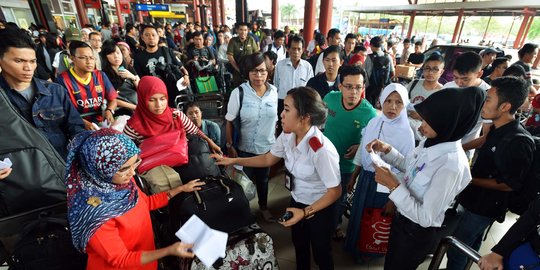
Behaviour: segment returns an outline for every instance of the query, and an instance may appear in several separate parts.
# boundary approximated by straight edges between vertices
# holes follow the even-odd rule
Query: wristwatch
[[[226,144],[227,149],[228,148],[232,148],[233,144],[228,142]]]

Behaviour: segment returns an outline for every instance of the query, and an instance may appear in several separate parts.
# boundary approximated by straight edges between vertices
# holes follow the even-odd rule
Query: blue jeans
[[[461,218],[456,229],[452,235],[478,252],[480,248],[486,228],[495,221],[495,218],[475,214],[460,206],[458,212],[461,216]],[[448,259],[447,270],[463,270],[467,263],[467,257],[455,248],[449,248],[447,255]]]
[[[341,225],[342,221],[342,217],[346,209],[347,187],[348,184],[352,173],[341,173],[341,182],[342,192],[340,197],[336,202],[336,208],[334,221],[336,225],[336,228]]]

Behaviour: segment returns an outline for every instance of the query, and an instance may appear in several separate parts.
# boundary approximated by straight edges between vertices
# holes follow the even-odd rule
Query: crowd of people
[[[291,230],[298,269],[311,269],[311,257],[320,269],[334,269],[331,240],[344,240],[343,248],[360,264],[380,255],[360,250],[358,245],[364,225],[362,221],[368,208],[382,208],[384,216],[393,216],[384,269],[416,269],[431,251],[448,208],[455,204],[460,217],[454,236],[476,250],[480,249],[484,233],[493,222],[504,220],[511,195],[523,189],[536,149],[530,134],[537,135],[540,124],[540,96],[531,74],[531,66],[538,53],[538,45],[528,42],[519,51],[519,60],[511,65],[510,56],[496,57],[501,52],[493,48],[462,53],[451,58],[452,64],[447,66],[444,53],[436,51],[428,55],[423,53],[425,46],[422,40],[378,36],[342,35],[339,29],[332,28],[325,34],[315,31],[313,40],[307,42],[288,28],[269,30],[256,23],[238,22],[233,30],[226,25],[210,27],[191,22],[171,24],[127,24],[113,33],[105,23],[100,30],[91,25],[66,29],[62,36],[42,30],[35,35],[10,24],[0,31],[0,86],[19,113],[48,139],[67,164],[66,182],[69,220],[75,248],[88,254],[88,269],[156,269],[158,259],[168,256],[193,257],[190,243],[177,243],[161,249],[155,248],[149,211],[163,207],[178,193],[199,190],[203,184],[196,180],[155,195],[144,194],[132,180],[141,162],[137,146],[147,139],[174,130],[201,137],[206,141],[219,165],[240,165],[256,186],[260,211],[266,222],[277,222],[268,199],[268,184],[271,167],[284,160],[286,186],[291,192],[290,208],[291,218],[279,222]],[[232,81],[219,83],[227,88],[227,108],[223,126],[204,118],[201,106],[194,101],[177,110],[178,85],[195,88],[194,79],[216,70],[231,73]],[[539,226],[537,200],[496,247],[479,262],[482,269],[502,269],[502,260],[527,236],[538,238],[536,231],[525,236],[526,228]],[[418,68],[422,77],[404,83],[395,73],[398,63]],[[447,269],[464,269],[467,259],[455,249],[449,249]],[[109,129],[120,115],[129,116],[122,133]],[[353,194],[347,230],[343,229],[348,192]],[[515,117],[519,109],[533,112],[527,122]],[[453,78],[450,82],[440,83],[446,67]],[[9,177],[12,168],[0,170],[0,180]],[[372,155],[377,155],[390,166],[385,167]],[[403,43],[403,52],[397,52],[397,43]],[[531,241],[536,250],[538,241]]]

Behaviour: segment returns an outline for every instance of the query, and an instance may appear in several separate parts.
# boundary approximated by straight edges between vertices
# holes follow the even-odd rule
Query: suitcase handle
[[[222,176],[218,177],[212,176],[208,176],[203,179],[205,182],[210,181],[217,181],[221,184],[220,185],[225,192],[226,197],[229,203],[230,202],[235,198],[231,195],[231,190],[229,186],[223,182]],[[206,205],[199,193],[198,191],[193,191],[195,195],[195,198],[197,202],[197,206],[200,211],[206,211]]]

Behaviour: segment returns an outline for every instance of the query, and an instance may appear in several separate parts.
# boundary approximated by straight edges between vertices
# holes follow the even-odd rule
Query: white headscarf
[[[414,136],[409,124],[406,108],[409,102],[407,89],[403,85],[396,83],[392,83],[384,88],[379,99],[381,105],[382,107],[387,98],[391,93],[396,92],[400,95],[404,106],[399,115],[395,119],[390,119],[384,115],[384,113],[370,120],[363,133],[361,146],[355,158],[355,163],[360,160],[364,170],[375,172],[372,162],[366,149],[366,145],[375,139],[378,139],[391,145],[403,155],[406,156],[410,151],[414,149]],[[393,170],[397,172],[395,168]]]

